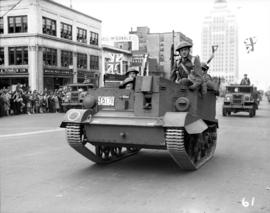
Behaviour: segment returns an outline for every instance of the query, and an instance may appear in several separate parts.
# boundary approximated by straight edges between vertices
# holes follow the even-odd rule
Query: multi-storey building
[[[51,89],[55,89],[68,83],[82,82],[86,77],[94,81],[100,73],[101,67],[101,47],[100,43],[101,25],[101,21],[97,19],[50,0],[1,0],[0,11],[0,88],[19,83],[26,84],[32,89],[43,90],[44,88]]]
[[[238,65],[238,34],[236,18],[234,14],[229,10],[226,0],[215,0],[214,7],[210,14],[205,17],[203,26],[202,31],[202,58],[205,62],[209,59],[212,53],[212,45],[218,45],[218,49],[215,53],[215,58],[211,61],[209,73],[213,76],[221,77],[221,78],[225,79],[226,83],[234,83],[238,81],[238,72],[239,74]]]
[[[131,31],[130,34],[134,34],[138,35],[139,39],[139,51],[143,54],[149,54],[150,57],[153,58],[157,59],[158,67],[159,71],[165,78],[169,78],[171,67],[171,47],[173,43],[175,46],[180,43],[182,41],[187,41],[191,43],[192,43],[192,40],[180,32],[174,32],[154,33],[150,33],[150,29],[147,27],[137,27],[137,31]]]

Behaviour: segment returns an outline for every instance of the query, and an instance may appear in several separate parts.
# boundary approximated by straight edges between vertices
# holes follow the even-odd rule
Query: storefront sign
[[[78,71],[78,78],[85,78],[83,77],[92,78],[97,78],[97,74],[94,72],[79,70]]]
[[[44,69],[44,74],[47,75],[56,75],[54,76],[58,75],[57,76],[61,75],[59,76],[64,76],[69,75],[69,76],[73,75],[73,71],[71,70],[64,70],[48,69]]]
[[[24,68],[0,68],[0,74],[17,74],[21,73],[24,74],[28,73],[28,69]]]

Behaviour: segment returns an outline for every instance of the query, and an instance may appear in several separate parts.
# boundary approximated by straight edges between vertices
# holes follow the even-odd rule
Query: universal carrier
[[[136,77],[135,90],[131,90],[105,87],[89,90],[87,95],[84,100],[84,105],[85,109],[70,109],[66,114],[61,126],[62,128],[66,128],[66,133],[67,141],[72,148],[93,162],[100,164],[106,164],[119,160],[137,153],[141,148],[167,150],[168,152],[181,169],[188,170],[195,170],[199,168],[211,159],[214,153],[216,146],[218,122],[215,117],[216,113],[216,97],[213,91],[209,91],[206,95],[202,96],[200,91],[191,91],[185,87],[163,78],[152,76]]]

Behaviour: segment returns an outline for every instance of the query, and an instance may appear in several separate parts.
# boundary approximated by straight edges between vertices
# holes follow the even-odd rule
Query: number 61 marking
[[[255,201],[255,197],[252,197],[251,202],[246,201],[245,198],[246,197],[243,197],[241,202],[242,204],[245,208],[250,206],[254,206]]]

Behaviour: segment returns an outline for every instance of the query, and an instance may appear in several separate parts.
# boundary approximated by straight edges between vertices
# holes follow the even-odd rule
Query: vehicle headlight
[[[225,102],[230,102],[231,100],[231,96],[226,96],[225,98]]]
[[[245,95],[244,100],[246,101],[250,101],[250,96],[249,95]]]

